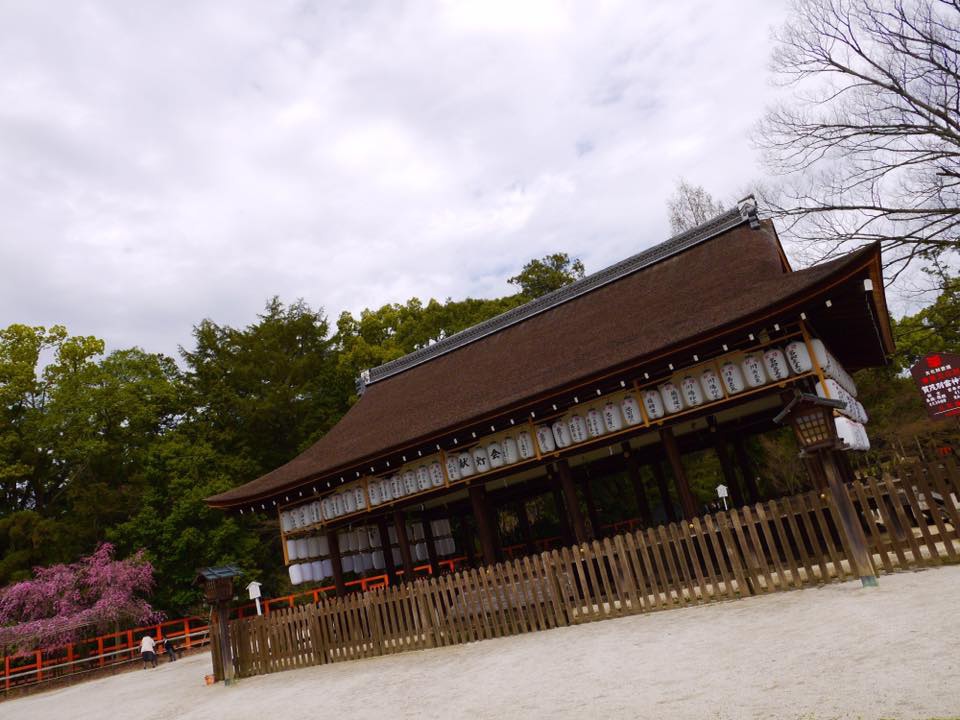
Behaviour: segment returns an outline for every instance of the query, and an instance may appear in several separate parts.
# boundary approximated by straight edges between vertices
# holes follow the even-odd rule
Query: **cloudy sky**
[[[590,272],[669,236],[665,202],[681,176],[730,201],[762,173],[747,134],[774,95],[767,68],[771,29],[784,19],[784,2],[549,2],[484,0],[476,2],[176,2],[0,0],[0,323],[66,324],[71,332],[101,336],[114,349],[133,345],[173,354],[203,317],[238,326],[250,323],[269,296],[305,300],[331,315],[409,298],[495,296],[511,291],[505,280],[530,258],[560,250],[579,256]]]

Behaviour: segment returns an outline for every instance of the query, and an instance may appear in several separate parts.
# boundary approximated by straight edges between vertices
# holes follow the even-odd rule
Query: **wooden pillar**
[[[589,478],[583,478],[581,485],[590,523],[590,531],[589,535],[593,538],[601,538],[603,533],[592,491]]]
[[[720,464],[725,484],[727,485],[732,503],[734,507],[741,507],[744,503],[743,497],[740,487],[726,444],[726,440],[723,434],[719,432],[715,432],[713,437],[714,445],[714,449]]]
[[[560,459],[555,464],[556,470],[568,515],[575,539],[578,544],[583,544],[589,540],[583,516],[581,512],[573,481],[571,469],[566,459]]]
[[[650,465],[651,470],[657,483],[658,489],[664,509],[667,522],[674,522],[677,518],[669,491],[666,477],[661,464],[659,460],[654,460]]]
[[[412,555],[406,530],[406,514],[403,510],[396,509],[394,512],[394,525],[404,570],[404,582],[412,582],[414,579],[414,566]]]
[[[529,555],[535,554],[536,548],[534,544],[525,501],[521,500],[515,504],[514,510],[518,520],[518,524],[525,547],[525,552]]]
[[[752,465],[743,442],[743,438],[739,435],[735,435],[733,439],[733,445],[738,464],[740,468],[744,481],[749,501],[754,504],[760,501],[760,495]]]
[[[629,442],[622,442],[621,447],[624,455],[627,477],[632,486],[635,496],[640,519],[644,527],[650,527],[652,523],[652,518],[648,500],[643,483],[638,460],[636,456],[633,452]]]
[[[562,492],[558,486],[552,493],[554,502],[560,528],[561,541],[564,547],[574,544],[574,540],[564,502]]]
[[[698,506],[690,488],[682,462],[678,446],[671,427],[665,427],[660,430],[660,438],[665,450],[679,495],[684,516],[688,520],[698,516]]]
[[[398,577],[396,571],[388,529],[389,525],[388,520],[386,516],[381,516],[376,519],[382,551],[384,556],[384,571],[387,576],[389,585],[394,586],[398,584]]]
[[[338,536],[335,530],[331,529],[326,532],[331,563],[336,595],[341,597],[346,594],[346,587],[344,582],[340,548]]]
[[[491,523],[489,503],[486,494],[485,487],[481,484],[471,484],[468,490],[482,551],[484,564],[489,565],[495,564],[497,559],[495,542]]]
[[[432,528],[428,517],[422,515],[421,520],[423,525],[424,537],[424,541],[426,546],[431,575],[439,575],[439,566]]]

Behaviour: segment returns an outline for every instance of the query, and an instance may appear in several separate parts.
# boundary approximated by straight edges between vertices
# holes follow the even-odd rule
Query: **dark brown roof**
[[[338,473],[387,453],[405,449],[448,430],[521,405],[525,400],[586,381],[607,371],[635,362],[790,301],[875,258],[879,250],[869,247],[824,264],[788,273],[772,224],[765,221],[758,230],[745,224],[564,303],[370,385],[349,412],[324,437],[294,459],[262,477],[208,499],[211,505],[229,507],[264,498],[310,479]]]

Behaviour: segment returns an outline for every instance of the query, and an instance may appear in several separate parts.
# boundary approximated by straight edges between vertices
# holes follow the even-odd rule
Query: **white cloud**
[[[475,2],[344,4],[298,2],[130,3],[0,3],[0,274],[0,322],[65,323],[74,332],[100,335],[114,348],[132,345],[172,353],[201,318],[246,325],[272,294],[289,301],[301,296],[331,314],[409,298],[491,296],[511,291],[505,280],[530,258],[561,249],[581,257],[592,271],[668,236],[665,201],[680,175],[728,199],[760,173],[746,135],[772,92],[767,85],[768,30],[785,12],[778,2],[698,3]]]

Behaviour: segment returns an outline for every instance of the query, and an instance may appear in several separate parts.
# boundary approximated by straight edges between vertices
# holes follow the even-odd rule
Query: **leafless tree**
[[[693,186],[681,178],[677,182],[676,188],[672,196],[668,199],[668,209],[670,225],[673,233],[679,233],[701,224],[723,211],[723,203],[716,202],[710,194],[701,186]]]
[[[764,192],[763,203],[774,215],[787,220],[780,227],[819,259],[873,240],[883,242],[889,282],[915,261],[944,259],[960,250],[960,161],[960,0],[795,0],[790,20],[777,34],[773,65],[778,78],[795,89],[793,100],[768,110],[755,135],[768,168],[780,177],[776,192]]]

